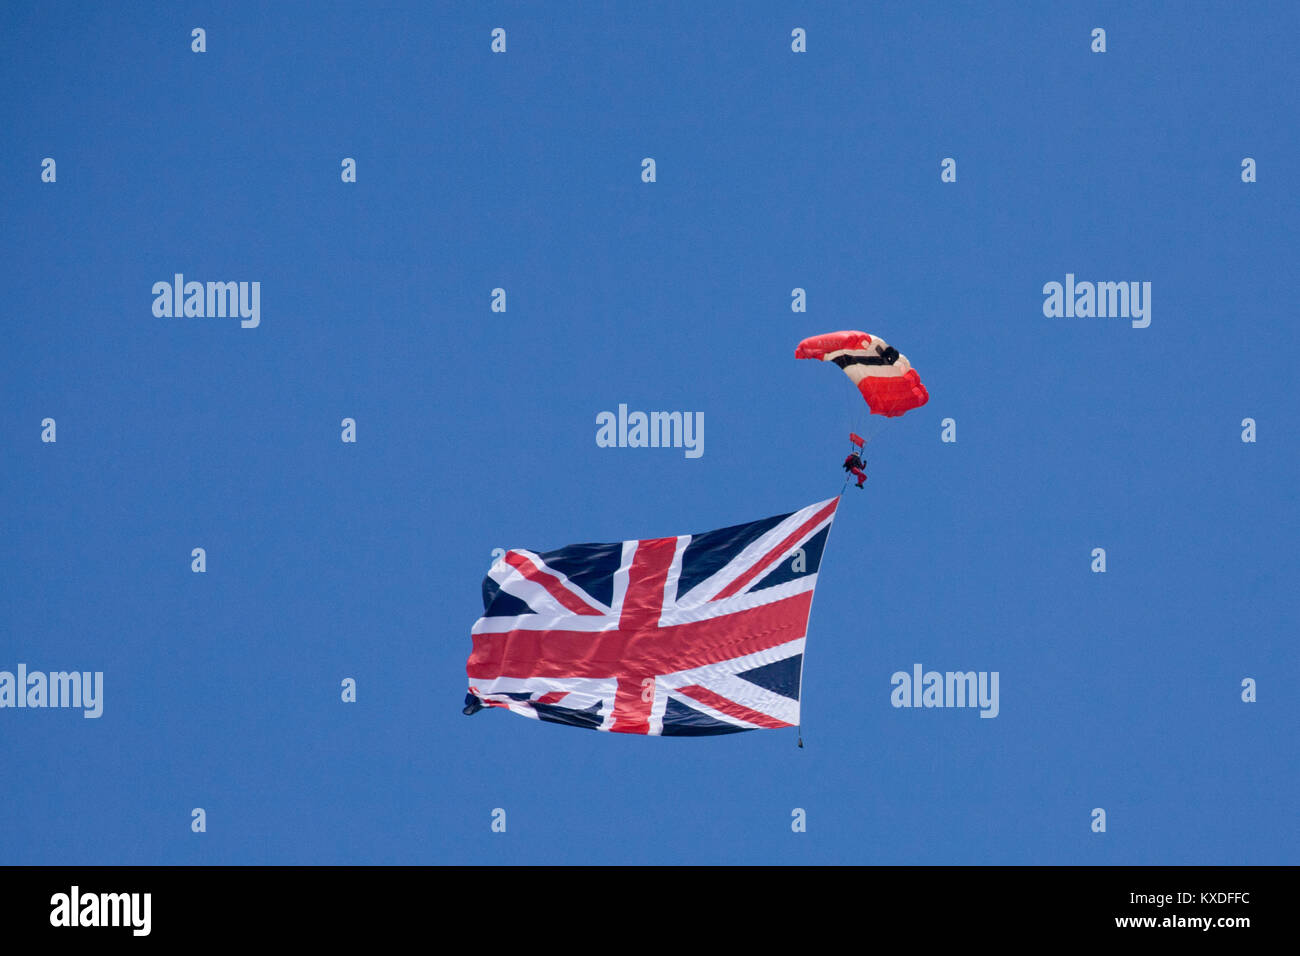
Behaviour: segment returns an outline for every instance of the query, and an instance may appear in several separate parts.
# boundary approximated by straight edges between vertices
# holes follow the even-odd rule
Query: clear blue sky
[[[0,863],[1300,863],[1296,444],[1297,5],[1293,4],[528,4],[5,4],[0,15],[0,169],[5,315],[0,374],[0,669],[104,671],[104,713],[0,709]],[[791,357],[800,338],[840,328],[878,333],[910,357],[933,397],[871,444],[868,491],[845,495],[818,584],[805,667],[803,751],[786,730],[681,740],[598,734],[490,712],[462,717],[466,658],[491,550],[696,532],[790,511],[836,493],[854,393],[838,370]],[[891,673],[923,667],[1000,672],[1000,715],[890,707]],[[704,412],[705,451],[597,448],[595,415],[618,407]],[[153,316],[151,286],[180,272],[197,281],[260,281],[262,322]],[[1152,282],[1152,322],[1043,316],[1041,287],[1070,273],[1083,280]],[[489,52],[491,28],[507,29],[507,54]],[[356,158],[359,182],[339,182],[342,158]],[[1092,27],[1106,28],[1108,52],[1089,52]],[[792,28],[807,29],[808,53],[790,52]],[[958,182],[940,183],[942,158],[957,159]],[[193,27],[207,29],[207,53],[189,52]],[[1240,181],[1242,157],[1258,161],[1258,183]],[[358,681],[358,703],[340,702],[342,678]],[[357,444],[339,441],[342,418],[357,420]],[[507,313],[489,311],[492,288],[507,289]],[[207,549],[207,573],[190,573],[193,547]],[[207,810],[207,833],[189,832],[193,807]],[[1258,680],[1258,703],[1239,700],[1244,677]],[[640,182],[642,157],[657,160],[657,183]],[[1109,814],[1104,836],[1089,831],[1094,806]],[[1257,419],[1258,442],[1240,441],[1242,418]],[[39,181],[44,157],[57,160],[57,184]],[[807,289],[808,312],[791,312],[792,288]],[[40,442],[43,418],[57,420],[57,444]],[[495,807],[507,810],[507,833],[488,830]],[[1107,573],[1089,571],[1095,547],[1107,549]],[[939,441],[946,417],[957,420],[957,444]],[[794,807],[807,810],[807,833],[790,830]]]

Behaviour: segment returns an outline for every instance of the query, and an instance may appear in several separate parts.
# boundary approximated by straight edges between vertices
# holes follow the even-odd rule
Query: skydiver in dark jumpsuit
[[[856,451],[851,453],[844,461],[843,467],[846,472],[850,472],[859,479],[856,487],[862,489],[867,476],[863,469],[865,464],[863,460]]]

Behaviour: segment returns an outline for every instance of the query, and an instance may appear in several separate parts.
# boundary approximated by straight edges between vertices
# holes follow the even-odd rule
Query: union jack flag
[[[483,581],[484,616],[474,624],[465,714],[488,706],[505,708],[522,716],[605,731],[655,735],[708,735],[797,725],[804,640],[819,566],[839,497],[787,514],[699,534],[612,543],[574,545],[544,553],[515,548],[498,560]]]

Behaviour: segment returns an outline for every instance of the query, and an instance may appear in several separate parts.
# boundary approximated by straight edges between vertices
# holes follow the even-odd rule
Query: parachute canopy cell
[[[879,338],[860,331],[840,331],[810,337],[800,342],[795,352],[796,359],[816,359],[837,364],[856,386],[873,414],[896,417],[925,404],[929,397],[927,390],[905,356]]]

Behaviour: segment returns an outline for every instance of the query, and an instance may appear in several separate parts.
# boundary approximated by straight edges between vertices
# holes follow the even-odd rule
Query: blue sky
[[[104,713],[0,709],[0,862],[21,864],[458,863],[1296,864],[1297,509],[1294,399],[1297,107],[1295,4],[679,4],[166,4],[4,5],[0,113],[7,341],[0,351],[0,669],[104,671]],[[787,730],[695,739],[642,739],[460,711],[480,581],[496,549],[691,533],[791,511],[836,493],[856,395],[837,369],[791,357],[804,336],[860,328],[896,344],[922,374],[932,401],[883,429],[869,449],[870,483],[843,501],[818,583],[804,676],[804,750]],[[891,673],[925,668],[1000,672],[1000,715],[890,707]],[[199,281],[260,281],[262,322],[153,316],[151,286],[179,272]],[[703,412],[705,450],[597,448],[595,417],[618,408]],[[1044,283],[1081,280],[1151,282],[1152,322],[1043,316]],[[808,53],[790,52],[792,28],[807,29]],[[190,572],[191,548],[207,549],[207,573]],[[508,31],[505,55],[489,51],[492,27]],[[1089,52],[1092,28],[1107,30],[1107,53]],[[207,53],[189,51],[193,27],[207,29]],[[342,678],[356,678],[358,702],[339,701]],[[340,182],[342,158],[356,158],[358,182]],[[957,159],[957,183],[939,182],[944,157]],[[357,420],[357,443],[339,441],[342,418]],[[207,810],[207,833],[190,832],[192,808]],[[1092,808],[1107,810],[1107,833],[1090,832]],[[1241,182],[1242,158],[1257,160],[1258,182]],[[807,810],[807,833],[791,832],[791,809]],[[57,160],[57,183],[40,182],[43,158]],[[807,313],[790,311],[793,288],[807,289]],[[642,158],[657,160],[657,183],[641,182]],[[1244,677],[1258,681],[1258,702],[1240,701]],[[507,289],[507,312],[489,310],[493,288]],[[957,443],[940,442],[942,419],[957,421]],[[507,810],[507,833],[489,831],[495,807]],[[1258,442],[1240,441],[1244,417],[1257,420]],[[1095,547],[1106,548],[1107,573],[1089,571]]]

